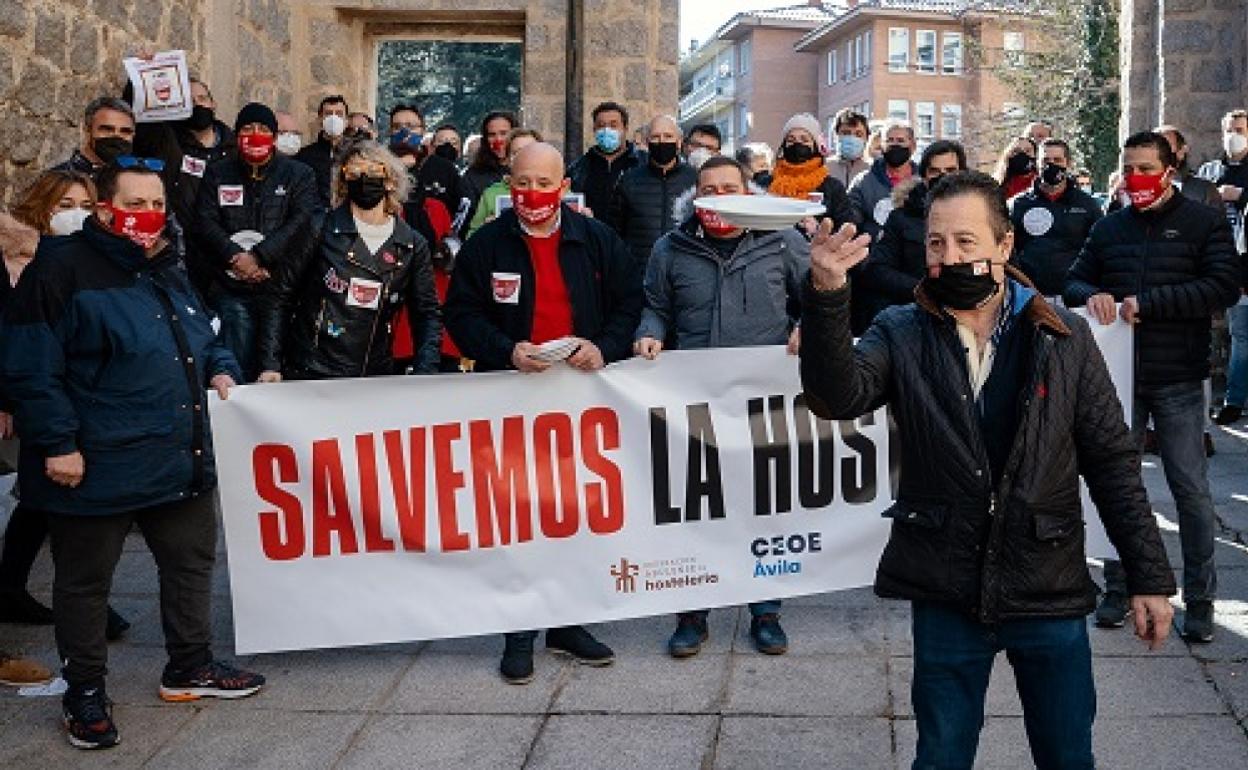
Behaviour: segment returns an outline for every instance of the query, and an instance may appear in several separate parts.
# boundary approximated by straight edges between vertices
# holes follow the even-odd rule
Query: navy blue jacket
[[[138,246],[106,231],[92,217],[75,236],[42,238],[35,258],[24,272],[5,309],[0,368],[6,394],[13,400],[21,447],[19,477],[24,503],[41,510],[78,515],[102,515],[123,512],[181,499],[210,490],[215,484],[205,386],[213,375],[225,373],[242,382],[234,357],[217,341],[205,309],[172,247],[149,260]],[[85,457],[83,483],[73,489],[53,483],[45,474],[45,459],[78,451]]]

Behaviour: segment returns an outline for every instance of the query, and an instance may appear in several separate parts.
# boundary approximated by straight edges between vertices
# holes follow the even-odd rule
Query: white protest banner
[[[150,60],[129,56],[122,61],[134,92],[133,107],[136,119],[139,123],[179,120],[187,118],[191,115],[194,106],[190,90],[189,73],[185,52],[180,50],[155,53]]]
[[[889,528],[880,515],[891,502],[890,436],[884,410],[851,421],[829,422],[811,416],[801,399],[796,360],[779,347],[665,353],[658,361],[630,360],[589,375],[561,366],[537,376],[509,373],[300,382],[242,387],[211,407],[239,653],[393,642],[595,622],[830,591],[869,584]],[[1129,329],[1122,325],[1096,329],[1104,345],[1130,347]]]

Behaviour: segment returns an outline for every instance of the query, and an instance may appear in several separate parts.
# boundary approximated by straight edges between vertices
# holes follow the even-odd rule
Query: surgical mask
[[[1248,136],[1233,133],[1231,134],[1225,134],[1223,138],[1223,146],[1228,156],[1238,156],[1248,150]]]
[[[1055,163],[1046,163],[1041,174],[1041,179],[1044,184],[1050,187],[1058,187],[1066,181],[1067,177],[1067,172],[1065,168]]]
[[[784,160],[788,163],[793,164],[801,164],[809,161],[816,156],[816,152],[814,148],[804,144],[796,143],[785,144],[782,152]]]
[[[865,147],[865,140],[853,135],[843,135],[838,138],[838,153],[841,158],[852,161],[857,160],[862,157]]]
[[[287,156],[292,156],[298,153],[302,146],[302,136],[296,132],[283,132],[278,135],[276,142],[276,147],[278,151]]]
[[[1123,188],[1130,200],[1131,205],[1138,210],[1146,209],[1153,205],[1163,196],[1166,187],[1163,181],[1165,174],[1148,174],[1130,173],[1123,176]]]
[[[687,161],[694,169],[698,169],[708,160],[714,155],[709,149],[701,147],[697,147],[690,152]]]
[[[198,131],[205,130],[213,125],[215,118],[215,113],[213,109],[200,105],[195,105],[191,115],[186,121],[187,127],[193,130]]]
[[[899,168],[909,161],[912,156],[912,151],[908,146],[898,145],[890,145],[883,151],[883,158],[888,166],[894,168]]]
[[[924,278],[923,283],[927,295],[940,306],[957,310],[973,310],[983,306],[999,289],[1000,285],[992,274],[992,262],[988,258],[971,262],[940,266],[939,271],[935,276],[929,275]]]
[[[1034,160],[1030,156],[1023,152],[1018,152],[1008,158],[1007,165],[1007,171],[1009,176],[1019,176],[1027,174],[1034,170]]]
[[[324,117],[322,121],[322,129],[325,134],[330,137],[335,138],[342,136],[346,128],[346,120],[342,116],[331,114]]]
[[[613,128],[608,127],[598,128],[595,134],[595,139],[597,147],[603,152],[609,154],[613,153],[619,149],[621,145],[621,133]]]
[[[96,155],[106,164],[110,164],[119,157],[129,155],[133,152],[133,146],[131,141],[118,136],[111,136],[92,140],[92,146]]]
[[[90,216],[90,211],[77,207],[69,209],[62,209],[52,215],[49,228],[52,235],[64,236],[73,234],[81,230],[86,219]]]
[[[1092,185],[1081,185],[1080,188],[1083,192],[1090,194],[1094,193]]]
[[[385,178],[365,174],[347,181],[346,187],[348,199],[358,207],[364,210],[370,210],[376,207],[385,197],[387,192]]]
[[[166,215],[164,211],[152,210],[132,211],[117,208],[106,202],[105,206],[112,212],[112,220],[108,229],[115,234],[127,238],[144,249],[150,249],[159,239],[166,225]]]
[[[436,146],[434,150],[435,154],[453,163],[458,159],[458,151],[454,145],[448,142],[446,142]]]
[[[676,159],[679,153],[679,145],[675,142],[649,142],[647,146],[650,157],[654,164],[660,166],[664,166]]]

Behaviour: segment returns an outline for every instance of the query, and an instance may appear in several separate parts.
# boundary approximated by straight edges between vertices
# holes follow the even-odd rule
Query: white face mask
[[[1246,150],[1248,150],[1248,136],[1233,133],[1231,134],[1225,134],[1223,138],[1223,145],[1228,155],[1234,157],[1242,154]]]
[[[90,216],[90,212],[84,209],[76,207],[75,208],[59,210],[51,217],[50,230],[53,235],[62,236],[70,235],[81,230],[86,219]]]
[[[327,136],[335,138],[343,135],[346,127],[346,119],[337,115],[332,114],[324,117],[322,121],[322,129]]]
[[[276,140],[276,147],[278,151],[287,156],[292,156],[299,152],[302,146],[302,138],[298,133],[292,132],[284,132],[279,134]]]
[[[714,155],[709,149],[702,147],[697,147],[690,152],[687,161],[694,169],[698,169]]]

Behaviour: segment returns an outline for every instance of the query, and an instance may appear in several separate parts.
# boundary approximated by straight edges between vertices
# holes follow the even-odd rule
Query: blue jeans
[[[985,697],[996,653],[1004,650],[1014,672],[1032,756],[1037,768],[1093,768],[1092,733],[1096,704],[1086,623],[1083,618],[1014,620],[988,626],[941,604],[913,602],[914,673],[911,692],[919,735],[914,770],[972,768],[984,719]]]
[[[1248,305],[1235,305],[1228,311],[1231,337],[1231,346],[1227,377],[1225,403],[1230,405],[1244,407],[1248,401]]]
[[[246,383],[254,382],[258,376],[257,331],[260,298],[254,295],[234,294],[223,290],[214,297],[214,304],[221,321],[219,337],[224,345],[230,350],[238,362],[243,373]]]
[[[1205,400],[1202,383],[1194,381],[1161,386],[1137,386],[1134,395],[1133,424],[1134,437],[1142,448],[1147,418],[1152,417],[1160,456],[1166,479],[1176,503],[1183,561],[1183,594],[1185,602],[1211,601],[1215,598],[1217,581],[1214,560],[1215,537],[1217,522],[1207,477],[1207,460],[1203,443]],[[1126,594],[1125,576],[1115,562],[1106,562],[1106,589]]]

